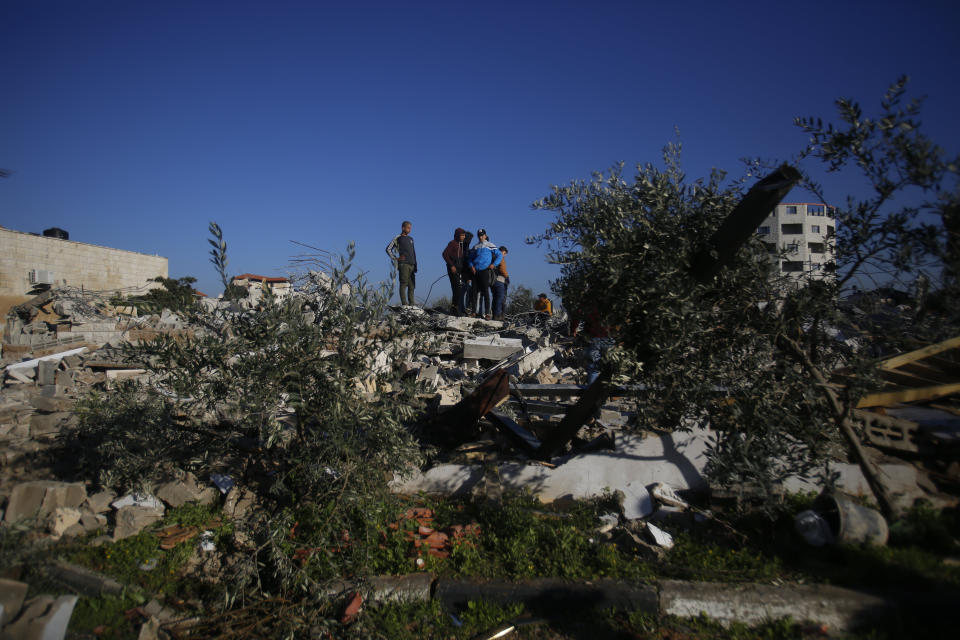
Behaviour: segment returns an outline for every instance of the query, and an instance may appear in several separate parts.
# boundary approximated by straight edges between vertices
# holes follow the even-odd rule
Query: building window
[[[821,254],[825,252],[825,243],[808,243],[808,249],[810,253],[816,253]]]
[[[827,226],[827,233],[828,237],[833,237],[835,234],[835,227],[833,226]]]
[[[811,225],[811,232],[814,233],[820,233],[821,229],[820,225]]]
[[[807,205],[807,214],[817,216],[825,216],[825,205]]]
[[[789,205],[788,205],[784,208],[786,208],[786,213],[789,214],[796,214],[797,212],[797,206]]]
[[[784,261],[781,268],[783,272],[803,272],[803,261]]]
[[[774,243],[763,243],[766,247],[769,254],[775,254],[778,252],[777,249],[777,245]]]
[[[768,226],[760,226],[758,229],[758,234],[763,235],[769,235],[770,233],[770,227]]]
[[[781,224],[781,233],[787,235],[792,235],[803,234],[803,224]]]

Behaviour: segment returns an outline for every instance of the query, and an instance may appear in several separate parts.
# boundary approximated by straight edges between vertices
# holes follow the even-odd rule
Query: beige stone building
[[[272,295],[279,301],[283,300],[290,296],[292,292],[292,286],[290,280],[284,277],[272,277],[246,273],[231,277],[231,284],[245,288],[248,292],[249,299],[254,302],[258,302],[262,296],[265,289],[269,289]]]
[[[759,227],[757,232],[766,245],[773,261],[778,264],[778,272],[796,282],[834,277],[831,267],[835,259],[835,235],[836,223],[832,208],[823,203],[784,203],[777,206],[774,211]]]
[[[108,291],[136,288],[145,289],[154,286],[148,280],[159,276],[168,277],[168,259],[164,257],[105,247],[44,235],[38,235],[0,228],[0,295],[19,296],[27,294],[38,284],[75,287],[95,291]]]

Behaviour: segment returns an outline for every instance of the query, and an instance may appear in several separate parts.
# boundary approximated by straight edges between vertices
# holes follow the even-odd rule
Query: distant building
[[[48,229],[41,235],[16,231],[0,227],[0,295],[23,296],[39,285],[76,287],[92,291],[110,291],[154,288],[161,285],[148,281],[159,276],[168,277],[168,258],[68,240],[68,233],[57,228]]]
[[[833,277],[834,271],[830,267],[835,261],[835,237],[836,223],[832,208],[822,203],[784,203],[777,206],[772,214],[765,219],[756,232],[766,245],[771,258],[777,263],[779,274],[799,280],[804,277],[818,279]]]
[[[272,294],[278,301],[286,298],[290,296],[292,292],[292,286],[290,280],[284,277],[272,277],[246,273],[241,275],[231,277],[231,285],[235,285],[247,289],[249,298],[255,302],[259,300],[265,289],[269,289]]]

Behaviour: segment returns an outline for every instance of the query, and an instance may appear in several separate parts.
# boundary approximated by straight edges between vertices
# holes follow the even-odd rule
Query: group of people
[[[477,242],[471,247],[473,234],[461,228],[456,228],[453,239],[442,252],[452,292],[451,312],[455,314],[482,317],[489,319],[502,319],[510,281],[505,259],[509,250],[504,246],[498,247],[490,241],[486,230],[481,228],[477,233]],[[410,234],[413,225],[408,221],[403,221],[400,235],[393,238],[386,248],[386,252],[397,265],[400,301],[402,305],[414,305],[415,275],[417,271],[417,261],[413,238]]]
[[[451,288],[451,313],[460,316],[480,317],[499,320],[503,318],[510,281],[506,263],[507,247],[494,245],[484,228],[477,229],[477,242],[471,246],[473,234],[459,226],[442,254]],[[417,261],[413,238],[410,234],[413,223],[403,220],[400,234],[392,239],[385,251],[397,267],[401,305],[414,305],[415,275],[417,271]],[[538,320],[544,322],[552,313],[552,304],[545,294],[540,294],[534,305]]]
[[[457,315],[477,316],[487,319],[502,319],[510,280],[506,262],[508,250],[505,246],[498,246],[491,242],[485,228],[477,229],[477,242],[471,247],[472,233],[457,227],[453,237],[442,253],[451,287],[451,312]]]

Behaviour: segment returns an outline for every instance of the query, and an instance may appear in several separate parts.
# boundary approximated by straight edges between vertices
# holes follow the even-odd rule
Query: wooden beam
[[[909,388],[886,391],[869,394],[859,401],[857,408],[881,406],[887,407],[900,403],[916,402],[935,399],[956,393],[960,393],[960,382],[956,383],[916,388]]]
[[[960,347],[960,336],[932,345],[920,349],[889,358],[881,362],[880,368],[884,370],[889,370],[894,369],[904,364],[911,363],[924,358],[935,355],[948,350]]]

